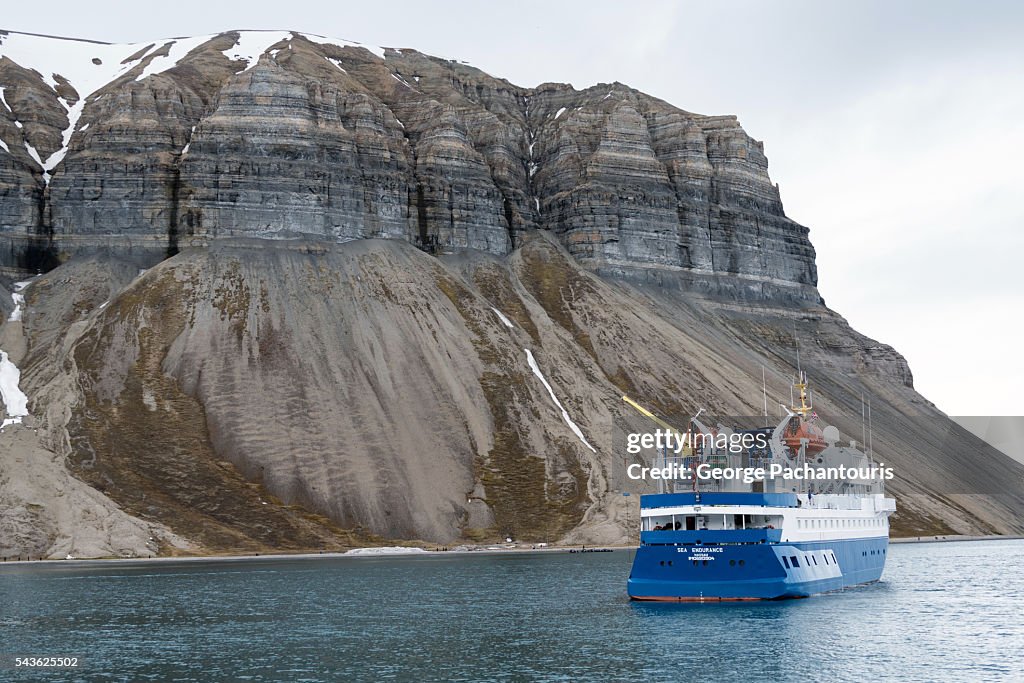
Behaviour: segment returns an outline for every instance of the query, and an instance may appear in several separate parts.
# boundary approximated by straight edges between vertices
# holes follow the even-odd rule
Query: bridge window
[[[798,558],[797,556],[791,556],[790,559],[793,566],[794,567],[799,567],[799,563]]]
[[[788,560],[786,556],[782,556],[783,563],[785,568],[790,568],[790,565]]]

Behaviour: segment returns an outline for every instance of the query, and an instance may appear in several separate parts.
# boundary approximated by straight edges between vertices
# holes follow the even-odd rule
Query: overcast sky
[[[688,110],[708,114],[735,113],[749,133],[764,142],[773,179],[780,184],[787,215],[811,228],[824,299],[859,331],[895,347],[908,358],[918,390],[950,415],[1024,415],[1024,28],[1024,3],[1004,2],[594,2],[450,2],[255,0],[239,3],[181,1],[153,3],[91,2],[6,3],[0,22],[3,28],[116,42],[134,42],[242,28],[292,29],[390,47],[412,47],[431,54],[460,59],[523,86],[558,80],[581,87],[618,80]]]

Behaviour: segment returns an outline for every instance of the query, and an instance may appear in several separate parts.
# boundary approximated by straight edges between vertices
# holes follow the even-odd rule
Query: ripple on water
[[[1018,565],[1024,549],[1023,541],[893,545],[881,583],[805,600],[758,603],[687,605],[632,603],[623,594],[632,553],[544,554],[257,561],[245,568],[233,563],[58,567],[0,568],[0,617],[5,653],[82,656],[85,668],[75,674],[55,673],[46,680],[92,678],[114,681],[302,680],[613,681],[726,680],[831,681],[870,680],[934,681],[951,679],[1024,681],[1024,634],[1019,615],[1024,579]],[[18,680],[36,680],[29,673],[7,671]]]

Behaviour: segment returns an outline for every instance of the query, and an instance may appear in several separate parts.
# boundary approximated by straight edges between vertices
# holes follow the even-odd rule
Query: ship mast
[[[791,406],[792,412],[801,416],[805,420],[813,408],[812,404],[809,399],[808,386],[806,375],[803,371],[799,371],[797,381],[793,384],[793,388],[797,391],[797,395],[799,399],[799,405],[795,405]]]
[[[800,349],[799,340],[796,333],[796,326],[794,322],[793,329],[793,336],[796,352],[796,362],[798,371],[797,380],[791,387],[791,408],[792,412],[800,415],[802,419],[806,420],[808,414],[812,409],[807,392],[808,388],[806,373],[802,370],[800,354]],[[799,406],[795,405],[792,393],[793,388],[797,390],[799,399]]]

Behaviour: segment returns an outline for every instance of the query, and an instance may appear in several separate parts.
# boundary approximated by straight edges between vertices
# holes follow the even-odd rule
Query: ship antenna
[[[866,449],[867,445],[866,427],[865,414],[865,405],[864,396],[861,392],[862,423],[862,442],[861,447]]]
[[[769,425],[769,421],[767,407],[766,380],[765,369],[764,364],[762,366],[763,395],[764,405],[764,409],[765,427],[767,428]]]
[[[869,459],[873,464],[873,438],[871,424],[871,399],[869,394],[867,408],[868,428],[868,449]]]
[[[798,338],[796,332],[796,326],[794,322],[793,329],[793,335],[796,351],[796,359],[797,363],[798,377],[802,375],[801,361],[800,356],[800,347]]]

